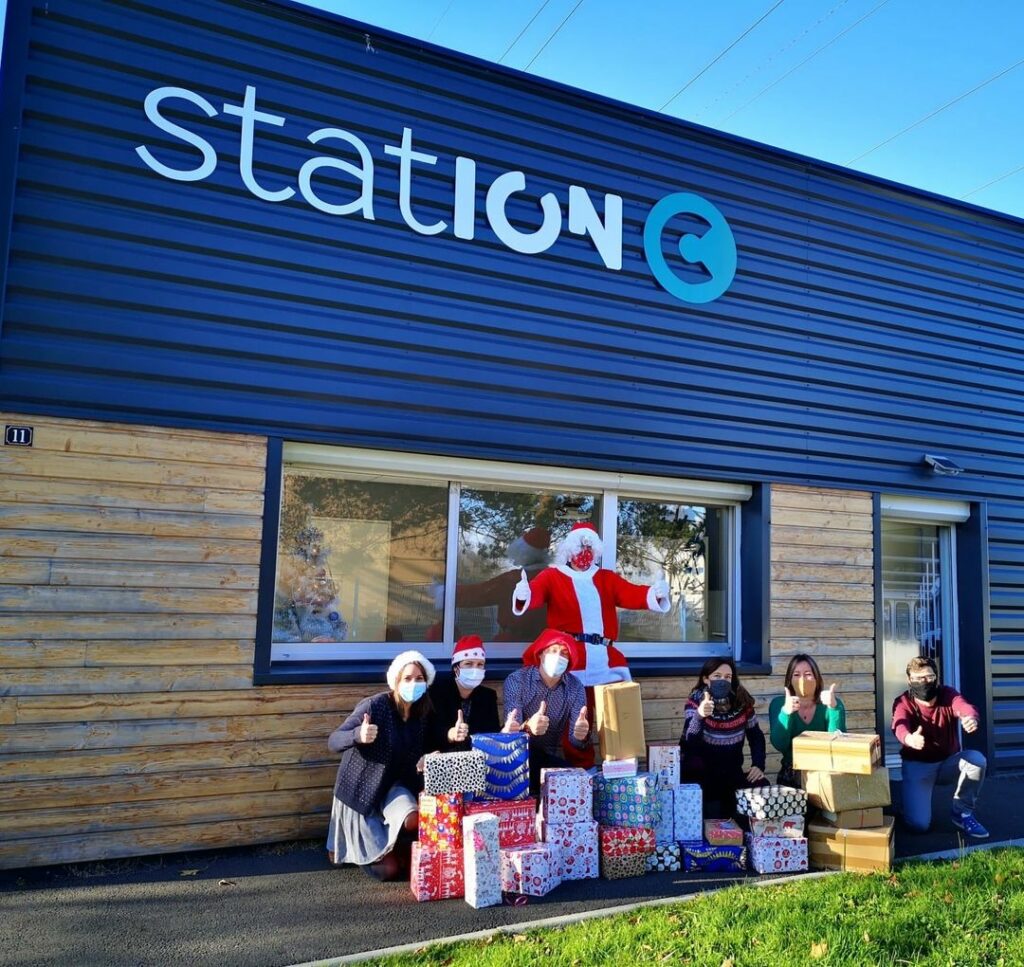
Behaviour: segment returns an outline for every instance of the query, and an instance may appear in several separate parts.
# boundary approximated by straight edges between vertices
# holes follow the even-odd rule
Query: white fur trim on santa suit
[[[608,658],[610,649],[604,645],[585,643],[585,667],[571,672],[586,686],[592,686],[617,682],[627,682],[632,681],[631,674],[627,666],[610,667]]]
[[[663,582],[659,582],[648,589],[647,599],[648,609],[662,613],[667,613],[671,607],[671,602],[669,597],[667,584]]]
[[[564,565],[587,544],[594,552],[594,563],[599,565],[603,557],[603,543],[596,531],[586,527],[573,529],[557,547],[554,559],[556,565]]]
[[[604,624],[601,599],[594,582],[594,577],[600,568],[595,564],[585,571],[578,571],[566,564],[559,564],[556,569],[571,579],[581,617],[583,633],[604,635]]]

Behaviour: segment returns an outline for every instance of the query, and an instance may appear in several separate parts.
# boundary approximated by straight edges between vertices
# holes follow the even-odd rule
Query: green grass
[[[904,864],[891,874],[845,874],[761,888],[739,886],[682,903],[587,921],[567,927],[495,936],[486,941],[444,945],[374,963],[447,967],[529,967],[555,965],[689,964],[714,967],[789,967],[794,964],[849,965],[1024,965],[1024,850],[1006,849],[971,853],[954,862]]]

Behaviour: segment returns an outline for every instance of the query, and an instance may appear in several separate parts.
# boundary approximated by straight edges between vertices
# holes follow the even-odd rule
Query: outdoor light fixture
[[[924,462],[929,465],[935,474],[945,476],[957,476],[963,472],[963,468],[949,458],[931,454],[925,454],[923,458]]]

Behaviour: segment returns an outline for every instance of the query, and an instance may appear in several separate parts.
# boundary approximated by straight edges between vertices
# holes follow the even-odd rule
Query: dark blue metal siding
[[[672,474],[929,492],[990,501],[993,668],[999,762],[1024,765],[1024,408],[1020,364],[1024,350],[1024,230],[1020,221],[725,136],[296,7],[257,0],[180,0],[173,4],[110,0],[41,0],[33,6],[0,346],[0,406],[19,410],[264,432],[290,438]],[[270,188],[293,185],[303,160],[335,149],[309,146],[305,135],[325,125],[349,129],[369,145],[375,161],[374,221],[322,214],[299,197],[275,205],[250,196],[238,176],[238,118],[166,110],[215,145],[220,161],[214,176],[200,183],[174,183],[147,169],[133,149],[145,143],[166,163],[192,167],[197,153],[151,127],[142,112],[145,95],[158,86],[183,86],[220,106],[240,103],[247,83],[257,86],[258,108],[286,116],[285,128],[258,127],[257,176]],[[567,232],[542,256],[510,252],[490,232],[483,214],[483,187],[507,170],[524,170],[533,198],[553,190],[565,207],[570,183],[625,198],[623,271],[607,271],[590,242]],[[682,304],[656,285],[644,259],[640,235],[649,208],[664,195],[683,190],[701,193],[725,214],[737,239],[737,280],[723,297],[702,307]],[[416,167],[413,208],[422,220],[451,219],[454,158],[461,154],[478,162],[477,239],[417,236],[399,215],[397,163],[381,145],[399,143],[403,126],[413,127],[416,149],[439,155],[437,168]],[[968,472],[951,483],[924,473],[919,459],[927,449],[953,456]],[[519,200],[510,207],[518,225],[537,225],[536,204]],[[22,87],[18,56],[4,56],[5,87]],[[320,193],[349,201],[352,182]],[[11,29],[9,55],[22,41],[22,30]]]

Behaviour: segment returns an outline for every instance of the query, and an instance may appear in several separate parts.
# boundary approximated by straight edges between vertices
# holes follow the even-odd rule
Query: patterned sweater
[[[684,758],[688,755],[701,757],[707,769],[725,774],[742,770],[744,737],[749,745],[752,765],[764,770],[766,763],[766,744],[753,707],[733,708],[721,712],[717,710],[704,719],[697,712],[705,690],[699,689],[691,693],[685,708],[684,730],[680,740],[681,751]]]

